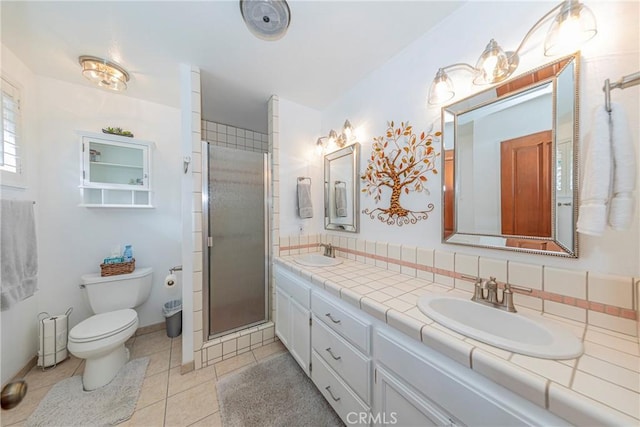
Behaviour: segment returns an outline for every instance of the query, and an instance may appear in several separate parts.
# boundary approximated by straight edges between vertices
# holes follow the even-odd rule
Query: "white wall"
[[[26,188],[1,187],[0,192],[0,198],[7,199],[30,200],[36,201],[36,233],[40,237],[41,229],[40,224],[37,218],[40,210],[38,180],[38,150],[36,126],[30,125],[37,121],[35,76],[11,51],[2,46],[1,55],[2,75],[19,85],[21,90],[21,112],[23,121],[21,146],[24,150],[23,155],[26,177]],[[0,313],[1,335],[0,353],[1,365],[1,381],[3,385],[18,372],[37,352],[37,324],[38,302],[40,298],[40,292],[36,292],[33,296],[22,301],[11,308]]]
[[[149,266],[154,269],[152,293],[148,301],[137,309],[141,326],[162,322],[161,305],[169,299],[168,291],[163,287],[163,279],[169,268],[181,262],[180,204],[181,196],[180,184],[182,163],[180,140],[180,113],[177,109],[93,88],[37,76],[39,118],[38,122],[40,155],[39,174],[39,217],[40,269],[39,280],[41,292],[39,310],[55,314],[72,307],[71,327],[92,314],[78,286],[81,274],[99,271],[99,264],[115,245],[132,244],[137,267]],[[156,148],[153,152],[152,187],[154,191],[154,209],[96,208],[79,207],[79,138],[75,131],[99,132],[105,126],[120,127],[132,131],[137,138],[156,142]]]
[[[493,37],[506,49],[514,49],[529,28],[555,4],[543,2],[469,2],[384,65],[367,76],[322,113],[322,130],[327,131],[348,117],[354,126],[362,128],[363,159],[368,159],[372,137],[381,134],[386,128],[386,121],[411,121],[416,131],[427,130],[432,123],[439,129],[440,108],[428,108],[426,101],[430,82],[439,67],[458,62],[475,63],[487,42]],[[577,260],[441,244],[441,184],[439,175],[430,178],[428,200],[437,206],[429,219],[412,226],[388,226],[362,215],[360,238],[429,247],[445,250],[548,265],[626,275],[640,275],[638,214],[630,231],[622,232],[607,231],[604,236],[597,238],[581,236],[580,256]],[[603,104],[602,85],[605,78],[615,79],[638,70],[640,37],[637,21],[640,4],[636,2],[605,2],[589,1],[588,5],[594,13],[598,22],[598,36],[583,47],[580,86],[580,129],[582,146],[591,133],[593,109]],[[529,41],[521,58],[518,74],[553,60],[542,55],[543,28]],[[636,118],[640,115],[638,101],[639,88],[613,92],[613,99],[623,105],[629,117]],[[461,99],[485,88],[471,86],[465,73],[452,73],[458,91],[456,99]],[[361,209],[375,206],[370,197],[362,196]],[[640,138],[637,121],[631,131],[636,142]],[[361,172],[367,167],[364,160],[360,164]],[[423,194],[411,194],[416,198],[427,197]],[[283,227],[292,226],[283,219]],[[487,24],[500,21],[500,26]]]
[[[279,154],[279,165],[280,207],[280,236],[299,234],[301,226],[304,234],[313,234],[324,230],[323,185],[323,157],[315,151],[315,142],[320,135],[320,124],[321,116],[319,111],[300,105],[280,97],[279,108],[280,143]],[[312,181],[313,213],[313,218],[301,219],[297,214],[297,177],[311,177]]]

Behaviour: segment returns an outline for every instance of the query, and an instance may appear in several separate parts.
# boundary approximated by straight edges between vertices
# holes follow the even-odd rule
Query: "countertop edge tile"
[[[471,368],[471,352],[474,347],[466,342],[462,341],[451,335],[432,327],[431,325],[426,325],[421,329],[422,343],[445,355],[455,361],[468,368]]]
[[[342,288],[340,285],[335,282],[331,280],[326,280],[324,283],[324,289],[334,296],[338,297],[336,298],[341,298],[340,291]]]
[[[383,304],[372,299],[367,297],[364,297],[360,300],[361,304],[362,310],[385,323],[387,322],[386,313],[389,309]]]
[[[523,397],[541,407],[546,409],[546,391],[548,379],[519,368],[509,363],[495,355],[477,348],[472,355],[473,365],[472,369],[502,386]]]
[[[387,321],[388,325],[397,329],[410,337],[420,341],[422,340],[421,332],[424,325],[426,324],[405,314],[390,308],[387,312]]]
[[[549,410],[553,413],[576,425],[581,426],[593,425],[595,420],[596,425],[619,426],[639,426],[640,420],[628,416],[612,408],[572,390],[555,383],[551,383],[549,390]]]
[[[361,303],[362,296],[356,292],[351,290],[352,289],[343,288],[340,292],[342,300],[352,305],[358,309],[362,309],[361,307]]]

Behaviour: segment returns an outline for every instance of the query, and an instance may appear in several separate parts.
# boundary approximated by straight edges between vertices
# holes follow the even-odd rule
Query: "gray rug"
[[[301,369],[288,352],[257,364],[238,373],[224,377],[218,381],[217,386],[222,424],[226,427],[245,427],[306,426],[323,427],[344,425],[311,380]]]
[[[61,381],[52,387],[26,422],[26,427],[47,426],[108,426],[117,424],[131,417],[135,409],[149,359],[145,357],[129,361],[110,383],[98,389],[86,393],[83,389],[81,376],[74,376]]]

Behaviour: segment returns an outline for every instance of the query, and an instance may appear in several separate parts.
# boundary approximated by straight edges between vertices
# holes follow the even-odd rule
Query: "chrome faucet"
[[[325,244],[322,243],[318,245],[324,248],[324,252],[323,255],[328,257],[335,258],[335,249],[332,245],[331,243]]]
[[[483,304],[511,312],[517,312],[513,302],[513,292],[510,285],[507,283],[502,293],[502,300],[498,299],[498,284],[495,277],[491,277],[487,280],[484,281],[478,277],[474,285],[474,295],[470,300]]]

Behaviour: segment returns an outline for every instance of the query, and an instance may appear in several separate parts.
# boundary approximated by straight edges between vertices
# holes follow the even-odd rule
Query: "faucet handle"
[[[503,291],[502,304],[505,309],[509,312],[515,313],[517,311],[514,304],[513,297],[513,292],[510,284],[506,283]]]
[[[474,294],[471,300],[474,301],[480,301],[484,299],[484,296],[483,291],[485,287],[486,282],[483,281],[481,277],[477,277],[474,284]]]

